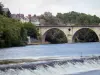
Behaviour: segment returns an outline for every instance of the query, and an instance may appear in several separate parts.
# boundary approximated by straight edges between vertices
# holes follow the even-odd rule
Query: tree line
[[[72,25],[81,25],[79,26],[83,25],[81,26],[88,25],[99,25],[100,21],[100,18],[95,15],[93,15],[82,13],[77,12],[73,11],[66,13],[57,13],[57,15],[55,16],[51,15],[53,14],[49,12],[46,12],[40,16],[40,19],[42,19],[42,23],[45,25],[69,25],[67,24]]]
[[[27,40],[28,42],[27,36],[28,36],[32,37],[37,38],[38,34],[38,30],[37,30],[36,26],[31,23],[23,23],[17,20],[13,19],[12,20],[10,13],[11,15],[10,11],[9,11],[5,13],[3,10],[3,5],[2,7],[0,3],[0,48],[9,47],[18,46],[22,46],[27,45]]]

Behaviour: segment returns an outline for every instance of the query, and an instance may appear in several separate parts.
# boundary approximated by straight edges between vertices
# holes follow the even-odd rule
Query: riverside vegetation
[[[19,21],[11,18],[11,14],[9,10],[6,14],[3,10],[3,6],[0,6],[0,48],[8,47],[19,46],[23,46],[27,44],[27,36],[31,36],[35,38],[38,38],[36,37],[38,34],[38,29],[37,31],[36,26],[31,23],[22,23]]]
[[[19,21],[11,18],[11,14],[10,11],[9,11],[5,13],[3,10],[3,5],[2,7],[0,3],[0,48],[9,47],[18,46],[22,46],[27,45],[27,36],[29,36],[37,39],[38,38],[40,37],[39,34],[38,28],[34,25],[31,23],[22,23]],[[93,16],[82,13],[80,13],[72,11],[73,12],[65,13],[59,13],[55,16],[51,15],[53,14],[49,12],[46,12],[42,15],[39,16],[40,21],[42,18],[42,22],[40,22],[41,24],[46,25],[66,25],[70,24],[79,25],[85,26],[83,25],[99,25],[100,21],[100,18],[95,15]],[[64,33],[60,31],[57,29],[53,30],[52,30],[48,32],[49,34],[47,35],[45,40],[50,42],[51,43],[65,43],[67,42],[67,38],[65,37]],[[83,38],[83,31],[79,31],[79,34],[75,35],[79,37],[75,37],[75,42],[93,42],[94,40],[91,39],[95,38],[94,39],[98,37],[96,36],[91,36],[92,32],[91,30],[87,30],[85,31],[84,29],[84,32],[85,36]],[[88,31],[89,34],[85,34]],[[95,40],[95,42],[96,41],[98,40]],[[88,39],[85,39],[86,38]]]
[[[27,43],[27,36],[31,36],[35,38],[36,38],[37,34],[38,36],[38,31],[36,30],[36,26],[30,23],[22,23],[16,20],[2,16],[1,14],[0,16],[0,48],[5,47],[20,46],[26,45]],[[31,33],[33,34],[30,34]]]

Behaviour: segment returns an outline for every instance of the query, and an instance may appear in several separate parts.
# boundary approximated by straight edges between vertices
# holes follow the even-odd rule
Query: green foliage
[[[39,32],[35,25],[33,25],[33,24],[29,22],[30,23],[24,23],[24,27],[27,31],[27,35],[29,36],[37,39],[39,34]]]
[[[9,11],[7,11],[6,16],[9,18],[11,18],[11,12]]]
[[[0,15],[2,15],[6,17],[11,18],[11,13],[9,9],[7,10],[9,11],[4,11],[4,7],[3,9],[4,5],[0,2]]]
[[[54,44],[59,43],[67,43],[67,39],[64,33],[58,29],[52,29],[48,31],[46,37],[46,39],[45,40],[49,42]]]
[[[25,45],[27,40],[27,33],[25,29],[23,27],[24,25],[18,21],[8,18],[5,17],[0,15],[0,48],[5,47],[9,47],[16,46]]]
[[[61,14],[63,13],[59,13],[55,16],[60,19],[60,22],[61,20],[64,24],[68,24],[69,22],[69,24],[82,25],[98,25],[100,22],[100,18],[95,15],[93,16],[82,13],[80,13],[72,11],[72,12]]]
[[[0,13],[2,16],[4,12],[3,11],[3,5],[0,1]]]
[[[27,36],[32,36],[30,37],[38,38],[36,37],[40,34],[38,34],[38,30],[35,25],[34,25],[31,23],[22,23],[19,21],[9,18],[5,17],[1,15],[0,16],[0,48],[7,47],[18,46],[22,46],[27,44],[27,39],[28,41]]]
[[[93,15],[93,16],[88,14],[82,13],[80,13],[72,11],[72,12],[65,13],[61,14],[63,13],[57,13],[57,15],[55,16],[51,15],[53,14],[49,12],[45,14],[44,12],[44,14],[40,16],[40,19],[44,20],[45,24],[44,22],[44,25],[65,25],[69,24],[74,25],[98,25],[100,22],[100,18],[95,15]]]
[[[99,41],[98,37],[94,31],[90,29],[86,28],[84,28],[76,32],[73,38],[73,42],[98,42]]]
[[[23,27],[22,26],[20,33],[21,41],[22,45],[28,44],[27,43],[27,39],[28,41],[27,36],[27,30]],[[23,41],[24,41],[24,42],[23,43]]]
[[[59,20],[54,16],[52,15],[47,14],[49,15],[47,15],[43,14],[45,15],[41,15],[40,18],[41,19],[42,19],[46,22],[43,24],[48,25],[53,25],[51,24],[56,25],[57,25]]]

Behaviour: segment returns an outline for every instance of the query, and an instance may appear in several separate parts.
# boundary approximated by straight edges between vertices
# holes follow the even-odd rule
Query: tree
[[[46,25],[58,25],[59,23],[59,19],[52,15],[53,14],[49,12],[45,12],[44,14],[40,16],[40,20],[41,18],[43,22],[43,19],[45,23],[42,24]]]
[[[81,25],[98,25],[100,22],[100,18],[95,15],[94,16],[83,13],[80,13],[72,11],[72,12],[61,14],[63,13],[59,13],[55,16],[61,20],[59,21],[62,21],[65,25],[66,23],[66,25],[70,23],[70,24]]]
[[[52,30],[48,31],[45,39],[47,41],[54,44],[61,43],[67,43],[67,39],[64,33],[58,29],[50,29]]]
[[[22,46],[23,45],[27,44],[28,39],[27,38],[27,30],[23,27],[22,26],[20,33],[21,41]]]
[[[98,42],[99,41],[98,37],[94,31],[90,29],[86,28],[84,28],[80,30],[76,32],[76,33],[73,38],[73,41],[76,42]]]
[[[0,1],[0,14],[3,15],[3,5]]]
[[[35,25],[33,25],[33,24],[29,22],[30,23],[24,23],[24,27],[27,31],[27,35],[33,38],[36,38],[37,40],[39,33],[39,32]]]
[[[0,48],[7,47],[20,46],[28,44],[27,43],[27,32],[25,28],[24,29],[24,24],[23,24],[20,22],[16,20],[14,20],[10,18],[8,18],[4,16],[0,15]]]
[[[8,18],[11,18],[11,12],[8,10],[6,14]]]
[[[10,9],[8,12],[3,12],[4,8],[3,10],[3,4],[0,3],[0,48],[8,47],[19,46],[26,45],[27,43],[27,31],[24,27],[24,24],[17,20],[15,20],[9,17],[11,17]],[[35,28],[34,30],[36,30]],[[27,25],[26,26],[27,28]]]

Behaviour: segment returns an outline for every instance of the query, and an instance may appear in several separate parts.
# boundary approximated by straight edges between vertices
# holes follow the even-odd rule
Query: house
[[[40,25],[40,22],[38,16],[35,15],[31,17],[31,23],[36,25],[36,26]]]
[[[9,8],[3,8],[3,10],[6,14],[9,10]]]
[[[34,15],[35,16],[31,16],[29,13],[29,15],[25,17],[24,14],[13,14],[11,15],[13,19],[20,20],[22,23],[27,22],[31,22],[31,23],[36,25],[36,26],[40,25],[39,19],[38,16]]]

